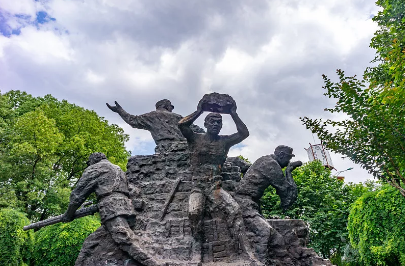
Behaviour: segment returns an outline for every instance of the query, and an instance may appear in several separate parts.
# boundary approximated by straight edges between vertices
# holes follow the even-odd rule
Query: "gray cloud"
[[[124,124],[117,115],[108,110],[104,103],[116,100],[130,113],[139,114],[153,110],[155,102],[164,98],[170,99],[175,106],[175,111],[185,116],[195,110],[198,100],[206,93],[215,91],[229,94],[235,98],[240,116],[248,125],[251,135],[244,143],[231,151],[232,155],[241,154],[254,160],[263,155],[271,153],[276,145],[287,144],[294,148],[298,159],[307,161],[305,149],[313,141],[311,133],[300,123],[299,116],[328,117],[323,109],[332,105],[333,101],[323,96],[322,73],[334,78],[335,68],[342,68],[349,74],[361,75],[375,53],[367,46],[376,28],[368,18],[376,9],[373,4],[363,0],[323,1],[319,0],[225,1],[208,0],[204,1],[131,1],[63,1],[59,0],[35,2],[27,0],[36,10],[44,10],[56,20],[36,26],[22,24],[21,34],[8,37],[0,36],[0,88],[3,92],[13,89],[20,89],[37,96],[51,94],[60,99],[64,99],[89,109],[94,109],[98,114],[123,127],[131,137],[128,147],[135,154],[153,153],[153,142],[148,132],[133,129]],[[364,171],[354,170],[347,173],[347,179],[351,181],[363,181],[369,177]],[[348,160],[342,161],[339,155],[331,155],[339,171],[354,166]],[[236,130],[231,119],[225,116],[223,134],[230,134]],[[29,12],[10,3],[7,10],[8,14]],[[203,117],[196,122],[202,126]]]

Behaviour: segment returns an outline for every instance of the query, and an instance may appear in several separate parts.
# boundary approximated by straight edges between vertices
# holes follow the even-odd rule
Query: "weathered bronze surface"
[[[268,186],[273,186],[280,197],[282,208],[289,208],[297,198],[297,189],[291,173],[301,162],[290,162],[293,156],[291,147],[279,145],[272,154],[263,156],[251,165],[236,157],[227,157],[229,149],[249,136],[249,131],[238,115],[236,103],[229,95],[214,93],[203,96],[197,106],[197,110],[185,118],[171,112],[173,108],[168,100],[158,102],[156,111],[140,116],[134,116],[127,114],[117,102],[115,106],[106,105],[113,111],[119,113],[124,120],[135,127],[149,130],[159,147],[154,155],[136,155],[129,158],[126,175],[103,156],[90,158],[91,164],[72,192],[71,201],[63,220],[68,221],[74,218],[74,213],[93,190],[98,197],[98,205],[103,225],[86,239],[75,265],[102,265],[117,266],[166,265],[170,266],[207,265],[251,266],[258,265],[314,266],[331,265],[329,261],[319,258],[313,250],[306,247],[308,229],[303,221],[297,220],[266,220],[260,213],[259,200]],[[238,131],[231,135],[219,135],[223,119],[219,113],[230,115]],[[193,129],[193,122],[205,111],[211,112],[205,119],[206,132]]]

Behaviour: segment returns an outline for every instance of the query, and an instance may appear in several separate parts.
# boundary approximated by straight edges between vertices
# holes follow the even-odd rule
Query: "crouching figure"
[[[89,158],[88,165],[75,187],[70,196],[70,202],[67,210],[63,216],[62,221],[68,222],[73,220],[75,212],[92,192],[96,194],[98,203],[97,203],[102,224],[105,230],[109,232],[112,238],[119,248],[130,255],[134,260],[147,266],[164,265],[164,264],[154,259],[148,254],[140,248],[139,240],[131,228],[135,220],[135,215],[132,203],[129,197],[128,182],[124,172],[120,168],[120,167],[109,162],[103,153],[92,153]],[[80,259],[83,254],[80,253],[75,265],[81,265]]]

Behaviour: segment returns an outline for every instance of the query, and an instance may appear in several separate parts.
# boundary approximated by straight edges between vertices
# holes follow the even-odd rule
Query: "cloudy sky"
[[[152,111],[157,100],[169,98],[175,107],[174,111],[184,116],[194,111],[203,94],[214,92],[229,94],[237,101],[239,114],[250,130],[250,137],[230,151],[230,155],[242,155],[253,161],[272,152],[278,144],[293,146],[296,158],[306,162],[308,158],[305,149],[319,140],[301,124],[299,117],[324,118],[331,117],[323,109],[335,103],[323,95],[321,74],[325,74],[336,80],[335,69],[340,68],[350,75],[361,75],[375,55],[368,45],[377,27],[370,19],[379,11],[371,0],[203,0],[29,0],[0,0],[0,89],[2,93],[12,90],[23,90],[37,97],[49,94],[95,111],[112,123],[120,125],[131,137],[127,145],[132,154],[153,154],[154,144],[149,132],[130,128],[104,104],[117,101],[131,114],[140,114]],[[364,169],[337,154],[331,154],[333,162],[338,171],[354,167],[345,173],[346,181],[359,182],[371,178]],[[231,119],[225,116],[223,134],[233,133],[236,129]],[[202,127],[203,117],[196,122]]]

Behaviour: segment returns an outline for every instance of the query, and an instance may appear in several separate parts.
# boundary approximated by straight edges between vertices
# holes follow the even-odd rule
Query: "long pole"
[[[28,225],[23,227],[23,230],[26,231],[32,229],[36,229],[40,228],[57,223],[62,222],[63,214],[58,216],[57,216]],[[83,208],[75,212],[74,219],[80,218],[86,216],[91,215],[97,212],[98,212],[98,206],[96,205],[92,205],[92,206],[85,208]]]

